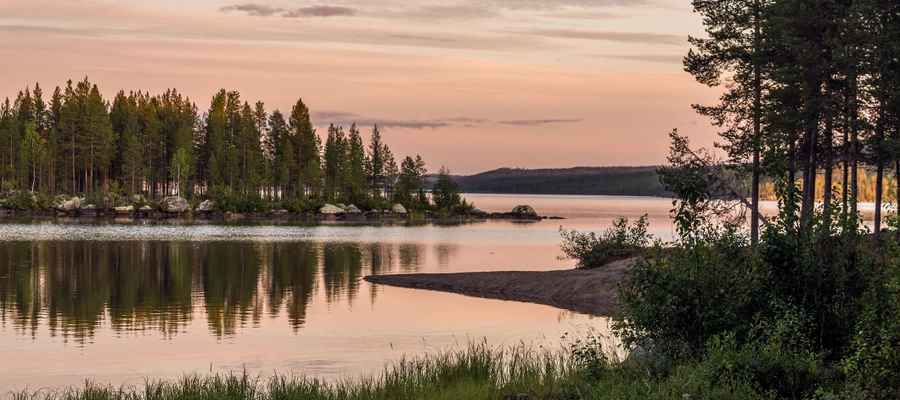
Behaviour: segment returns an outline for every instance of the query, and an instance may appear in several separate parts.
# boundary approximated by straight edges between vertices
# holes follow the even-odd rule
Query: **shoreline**
[[[475,297],[540,304],[591,315],[609,317],[618,315],[619,307],[617,283],[630,272],[629,266],[635,259],[631,258],[613,262],[592,270],[515,271],[399,274],[385,275],[370,275],[362,278],[368,282],[397,287],[430,290],[453,293]]]
[[[491,220],[505,220],[527,222],[535,222],[548,219],[565,219],[557,216],[531,216],[508,213],[475,213],[464,215],[441,215],[430,212],[419,212],[403,213],[371,211],[367,212],[350,212],[331,214],[308,212],[291,213],[285,212],[253,213],[210,212],[170,213],[159,211],[141,211],[119,212],[112,210],[79,210],[70,212],[58,211],[28,211],[0,209],[0,218],[30,218],[102,220],[163,220],[167,219],[182,220],[215,220],[234,221],[238,220],[261,221],[284,221],[307,222],[335,221],[356,222],[439,222],[443,221],[456,222],[475,222]]]

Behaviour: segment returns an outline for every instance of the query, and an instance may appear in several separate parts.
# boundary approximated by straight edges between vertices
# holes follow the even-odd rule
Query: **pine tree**
[[[693,106],[701,115],[712,117],[714,125],[724,129],[720,134],[727,141],[723,147],[735,162],[742,163],[749,159],[751,168],[751,240],[756,244],[759,236],[759,185],[761,172],[760,161],[762,134],[763,57],[761,25],[766,5],[763,0],[692,0],[694,10],[703,16],[708,39],[690,37],[689,42],[697,48],[690,50],[684,61],[685,70],[690,73],[700,82],[709,86],[720,86],[723,81],[723,75],[728,76],[725,93],[720,97],[720,104],[715,106]]]
[[[460,186],[450,176],[450,170],[444,166],[441,166],[438,177],[432,190],[432,201],[436,210],[443,212],[452,212],[455,206],[460,205],[462,201],[460,194]]]
[[[349,203],[356,204],[368,204],[368,194],[366,172],[365,168],[366,162],[366,155],[365,148],[357,127],[355,123],[351,125],[347,139],[347,164],[346,168],[347,174],[346,182],[347,198]]]
[[[321,139],[316,135],[309,116],[309,108],[299,98],[293,107],[289,121],[293,143],[296,150],[298,169],[298,188],[304,197],[309,197],[320,192],[322,184]]]

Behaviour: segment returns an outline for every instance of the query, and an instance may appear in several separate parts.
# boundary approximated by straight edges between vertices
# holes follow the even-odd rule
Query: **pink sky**
[[[355,0],[322,2],[262,0],[157,1],[0,1],[0,96],[14,98],[17,92],[39,81],[48,97],[53,87],[88,76],[109,99],[120,89],[159,93],[172,86],[188,96],[204,111],[217,89],[238,90],[248,102],[264,101],[270,111],[277,108],[287,113],[297,98],[304,98],[322,135],[328,122],[347,126],[355,120],[367,136],[375,122],[397,157],[421,154],[431,172],[446,164],[455,174],[469,174],[500,167],[528,168],[659,164],[665,162],[668,132],[676,127],[699,145],[709,146],[715,138],[715,128],[690,108],[691,103],[714,104],[719,91],[702,86],[682,70],[680,58],[688,51],[687,35],[702,35],[702,24],[687,0],[589,0],[371,1]]]

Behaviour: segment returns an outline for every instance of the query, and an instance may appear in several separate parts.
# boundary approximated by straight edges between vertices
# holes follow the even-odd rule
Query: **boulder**
[[[97,210],[97,206],[93,204],[88,204],[81,207],[80,206],[80,210]]]
[[[346,206],[342,203],[339,203],[335,205],[337,207],[343,210],[346,210]]]
[[[405,214],[408,212],[402,204],[397,203],[391,208],[391,212],[394,213]]]
[[[57,211],[66,212],[71,212],[76,210],[80,208],[82,203],[83,199],[77,197],[73,197],[72,199],[59,201],[55,206]]]
[[[352,204],[344,208],[346,212],[357,213],[361,211],[354,205]]]
[[[214,202],[211,200],[205,200],[199,204],[196,209],[197,212],[202,213],[209,213],[213,211],[214,206]]]
[[[333,205],[327,204],[326,205],[319,209],[319,213],[324,214],[340,214],[344,212],[344,210],[340,208]]]
[[[145,199],[143,195],[139,194],[136,194],[132,196],[132,202],[135,203],[144,203],[145,201]]]
[[[129,206],[125,206],[115,207],[114,210],[116,214],[123,215],[132,214],[134,211],[134,207],[130,205]]]
[[[511,214],[516,214],[514,215],[522,216],[537,217],[537,213],[535,211],[531,206],[527,205],[518,205],[512,209]]]
[[[183,213],[189,208],[189,204],[186,199],[182,198],[178,196],[166,196],[159,202],[159,206],[162,211],[169,213]]]

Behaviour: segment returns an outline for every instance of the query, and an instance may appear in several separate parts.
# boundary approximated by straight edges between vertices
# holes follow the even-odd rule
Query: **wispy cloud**
[[[412,120],[390,119],[365,117],[356,113],[341,111],[328,110],[324,111],[315,111],[311,113],[311,119],[314,125],[319,126],[324,126],[332,124],[339,126],[348,126],[355,123],[359,126],[372,126],[376,125],[382,128],[416,129],[419,130],[427,128],[434,129],[450,126],[448,122],[433,119],[429,120]]]
[[[284,12],[284,8],[275,8],[267,6],[249,3],[238,4],[222,7],[221,6],[220,11],[225,12],[238,11],[243,12],[249,15],[258,16],[269,16]]]
[[[336,6],[320,5],[313,5],[315,6],[297,8],[287,11],[282,15],[289,18],[306,17],[321,17],[344,16],[353,16],[357,14],[357,10],[352,8]]]
[[[681,64],[684,58],[684,54],[589,54],[586,56],[602,58],[628,60],[660,63],[671,64]]]
[[[579,29],[539,29],[530,31],[520,31],[520,33],[538,35],[538,36],[569,39],[599,40],[630,43],[660,44],[667,45],[682,45],[686,44],[687,36],[648,32],[633,32]]]
[[[420,120],[416,119],[409,120],[366,117],[356,113],[343,111],[331,110],[311,111],[311,120],[315,126],[326,126],[332,124],[339,126],[348,126],[355,123],[359,126],[371,126],[376,125],[381,128],[422,129],[435,129],[453,126],[471,127],[492,122],[491,120],[483,118],[461,117],[456,117]]]
[[[564,123],[574,123],[584,121],[581,119],[540,119],[536,120],[512,120],[500,121],[497,123],[501,124],[523,126],[540,126],[549,124]]]
[[[392,38],[413,40],[422,41],[452,42],[455,41],[452,39],[444,38],[433,36],[420,35],[402,34],[390,34],[385,36]]]
[[[276,15],[287,18],[333,17],[334,16],[353,16],[357,14],[357,10],[352,8],[336,6],[318,5],[288,9],[277,7],[273,7],[250,3],[243,3],[222,7],[218,10],[225,12],[237,11],[246,13],[248,15],[266,17]]]

